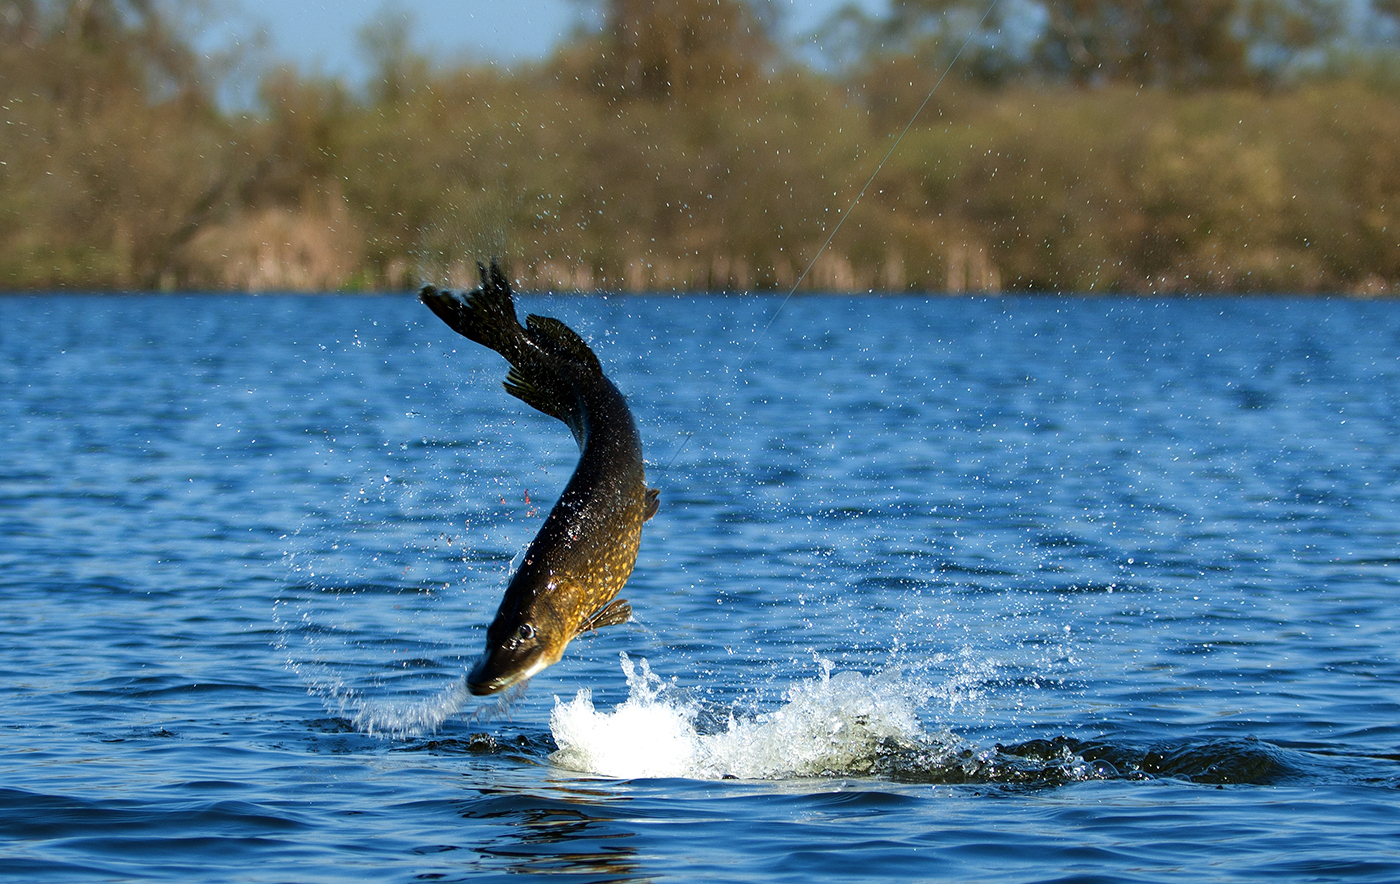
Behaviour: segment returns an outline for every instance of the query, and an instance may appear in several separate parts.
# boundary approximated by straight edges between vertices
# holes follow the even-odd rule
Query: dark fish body
[[[521,566],[511,579],[494,620],[488,629],[486,651],[468,676],[468,688],[476,695],[492,694],[524,680],[559,660],[570,639],[583,631],[628,620],[632,611],[626,602],[615,598],[634,568],[642,526],[657,510],[657,491],[646,488],[639,431],[623,396],[604,375],[597,357],[579,336],[556,319],[531,315],[523,327],[517,319],[509,283],[494,261],[488,269],[480,264],[481,286],[464,295],[426,285],[419,298],[455,331],[502,354],[512,366],[504,386],[513,396],[567,424],[580,448],[580,460],[563,493],[525,553]]]

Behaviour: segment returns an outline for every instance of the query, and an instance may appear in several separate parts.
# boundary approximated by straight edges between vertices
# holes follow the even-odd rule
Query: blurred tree
[[[426,81],[428,64],[423,56],[413,51],[410,40],[413,24],[413,15],[394,1],[385,5],[371,23],[364,26],[359,33],[359,41],[371,63],[371,71],[368,83],[370,98],[382,108],[391,109],[416,85]]]
[[[1249,81],[1246,35],[1237,28],[1238,0],[1148,0],[1131,4],[1104,0],[1045,0],[1048,23],[1037,48],[1037,62],[1042,71],[1055,72],[1077,83],[1114,82],[1185,87],[1236,85]]]
[[[0,3],[0,45],[30,43],[37,37],[40,23],[39,6],[36,0],[6,0]]]
[[[1287,81],[1302,67],[1308,64],[1316,65],[1320,54],[1333,47],[1344,34],[1348,6],[1336,0],[1245,0],[1241,6],[1242,28],[1248,36],[1253,66],[1264,83],[1279,83]]]
[[[884,65],[891,61],[912,62],[925,69],[942,72],[956,59],[971,78],[992,84],[1027,71],[1034,40],[1042,29],[1043,9],[1027,0],[1007,0],[994,4],[987,0],[892,0],[887,17],[874,17],[863,7],[850,2],[838,10],[823,26],[818,36],[837,68],[849,71]]]
[[[108,57],[126,67],[128,75],[144,79],[140,84],[156,99],[203,90],[199,57],[192,49],[184,34],[177,32],[175,13],[156,0],[69,0],[47,4],[53,23],[60,24],[63,38],[88,57]]]
[[[259,92],[263,113],[259,124],[251,133],[260,161],[258,175],[247,183],[243,203],[256,206],[281,205],[297,207],[312,201],[327,180],[336,175],[347,132],[356,122],[357,110],[346,88],[336,80],[303,78],[290,69],[284,68],[273,72],[263,80]]]
[[[747,0],[601,0],[601,56],[596,83],[605,91],[619,98],[638,98],[656,101],[688,98],[693,95],[731,92],[752,82],[775,52],[772,16],[762,14]]]
[[[24,286],[77,285],[96,278],[107,285],[148,287],[174,283],[179,251],[201,225],[226,208],[243,153],[238,139],[212,103],[200,60],[161,3],[150,0],[70,0],[66,2],[19,2],[3,8],[0,74],[7,123],[0,136],[0,243],[0,276]]]
[[[887,16],[875,19],[852,5],[835,14],[826,27],[833,57],[847,67],[871,70],[892,57],[912,57],[928,68],[944,70],[971,34],[959,63],[977,79],[998,84],[1016,75],[1081,85],[1110,83],[1191,88],[1272,83],[1302,56],[1329,48],[1343,35],[1347,18],[1354,5],[1346,0],[1111,0],[1004,0],[994,6],[987,0],[894,0]],[[1375,0],[1375,14],[1398,14],[1400,0]]]

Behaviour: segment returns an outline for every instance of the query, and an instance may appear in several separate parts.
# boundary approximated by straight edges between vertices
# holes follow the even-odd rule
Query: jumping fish
[[[510,284],[494,259],[489,268],[478,263],[481,285],[465,295],[425,285],[419,298],[454,331],[503,355],[510,365],[504,389],[530,406],[567,424],[579,446],[581,458],[563,493],[525,553],[522,564],[511,579],[487,635],[485,652],[468,675],[468,687],[474,695],[490,695],[519,683],[558,661],[568,643],[583,631],[624,622],[632,616],[629,603],[616,597],[634,569],[642,526],[658,509],[658,491],[646,487],[639,430],[622,394],[604,374],[598,359],[583,339],[557,319],[530,315],[523,327],[517,319]]]

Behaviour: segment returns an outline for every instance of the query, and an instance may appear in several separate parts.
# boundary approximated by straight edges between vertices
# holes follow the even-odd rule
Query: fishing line
[[[997,4],[998,0],[992,0],[977,24],[970,28],[966,37],[955,54],[898,135],[859,191],[846,208],[826,238],[773,312],[764,326],[755,336],[736,366],[731,383],[736,382],[745,365],[794,294],[810,273],[818,260],[825,252],[855,207],[864,196],[873,182],[930,102],[936,92],[984,24]],[[682,452],[696,433],[689,430],[676,450],[660,469],[667,470]]]

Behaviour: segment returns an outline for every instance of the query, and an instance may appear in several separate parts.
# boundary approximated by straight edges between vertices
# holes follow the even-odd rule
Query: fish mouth
[[[524,682],[547,666],[548,662],[544,655],[538,654],[526,659],[502,659],[507,655],[487,653],[481,657],[468,674],[467,685],[469,692],[476,696],[488,696]]]
[[[476,668],[468,676],[467,686],[470,693],[475,696],[488,696],[499,692],[523,680],[519,677],[495,678],[489,678],[478,673]]]

